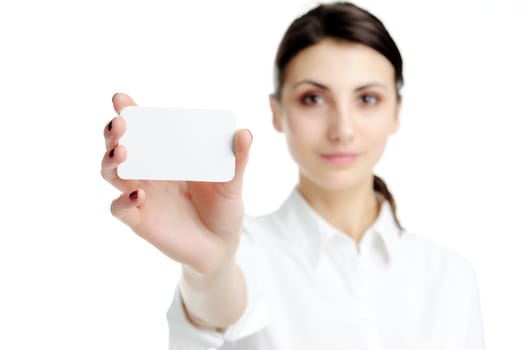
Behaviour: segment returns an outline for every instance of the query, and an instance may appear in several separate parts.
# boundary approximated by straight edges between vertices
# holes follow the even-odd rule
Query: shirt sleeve
[[[444,308],[446,316],[444,325],[446,332],[438,340],[441,345],[440,349],[455,350],[485,350],[485,339],[483,325],[480,299],[477,275],[471,264],[464,258],[458,256],[453,261],[457,263],[450,265],[454,268],[452,271],[453,278],[447,282],[450,286],[447,296],[449,300],[448,306]]]
[[[480,299],[480,295],[478,285],[478,281],[476,276],[473,271],[472,293],[470,301],[471,301],[469,310],[467,326],[466,343],[465,349],[472,350],[485,350],[485,339]]]
[[[238,250],[236,254],[236,260],[244,276],[247,287],[247,305],[240,319],[226,329],[224,333],[200,329],[189,322],[184,312],[179,286],[177,286],[172,303],[167,313],[167,317],[169,329],[169,350],[202,350],[219,349],[227,342],[233,342],[253,334],[266,327],[268,323],[268,308],[265,295],[265,275],[262,266],[264,262],[260,246],[256,244],[254,225],[249,223],[254,219],[246,218]]]

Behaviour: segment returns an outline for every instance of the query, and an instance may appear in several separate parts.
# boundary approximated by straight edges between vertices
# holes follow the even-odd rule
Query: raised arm
[[[236,158],[235,176],[230,182],[220,183],[173,181],[144,181],[120,179],[117,174],[116,167],[126,159],[126,149],[124,145],[119,145],[119,140],[126,130],[125,120],[117,114],[105,127],[104,134],[106,145],[106,152],[102,160],[101,171],[102,177],[123,193],[111,203],[111,212],[140,236],[152,244],[169,257],[182,264],[183,272],[180,286],[185,306],[191,321],[198,326],[217,329],[225,327],[234,322],[241,316],[246,304],[246,288],[242,274],[235,262],[235,256],[239,244],[244,213],[242,194],[243,175],[247,163],[252,137],[248,130],[238,130],[234,137],[234,146]],[[126,94],[115,94],[112,100],[115,111],[119,114],[122,109],[136,103]]]

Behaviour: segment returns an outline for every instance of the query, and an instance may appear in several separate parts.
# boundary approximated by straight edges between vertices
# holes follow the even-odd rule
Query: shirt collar
[[[384,198],[380,194],[381,205],[379,215],[369,230],[376,234],[381,238],[388,256],[388,259],[392,259],[396,256],[396,252],[398,247],[402,232],[396,223],[396,221],[390,205],[389,201]]]
[[[336,236],[344,235],[345,238],[350,238],[330,224],[315,211],[300,193],[296,186],[292,191],[287,199],[278,210],[277,215],[287,229],[287,233],[298,249],[306,253],[313,266],[317,266],[319,260],[326,248],[329,242]],[[371,249],[385,249],[386,259],[390,260],[396,256],[396,252],[401,232],[395,221],[389,202],[379,195],[382,202],[379,214],[372,226],[366,231],[360,243],[360,248]],[[378,237],[382,244],[378,245],[373,244],[374,240]]]

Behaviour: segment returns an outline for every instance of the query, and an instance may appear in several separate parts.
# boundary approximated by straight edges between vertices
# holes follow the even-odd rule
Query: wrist
[[[191,284],[198,285],[203,285],[212,284],[218,280],[223,279],[227,276],[232,275],[237,268],[237,262],[236,264],[235,254],[231,254],[223,261],[216,267],[205,273],[197,271],[197,270],[190,266],[182,263],[182,278],[187,282]]]

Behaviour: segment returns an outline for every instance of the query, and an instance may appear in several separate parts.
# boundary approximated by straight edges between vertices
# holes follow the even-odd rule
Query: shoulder
[[[257,216],[251,215],[245,215],[243,222],[239,249],[244,250],[252,251],[256,249],[261,252],[265,250],[265,247],[271,243],[272,237],[277,230],[279,224],[277,223],[275,212]]]
[[[278,210],[267,214],[257,216],[245,215],[243,225],[238,251],[243,251],[248,258],[253,260],[256,255],[266,264],[271,262],[283,255],[289,254],[291,250],[298,249],[291,242],[294,233],[289,229],[287,229],[286,224],[281,220]]]
[[[260,240],[265,240],[274,239],[278,237],[282,237],[284,231],[283,224],[279,217],[278,211],[274,211],[263,215],[253,216],[255,215],[245,215],[243,225],[243,235],[249,236],[253,239]]]
[[[419,264],[423,271],[430,276],[448,283],[453,283],[453,285],[476,285],[477,281],[476,273],[472,264],[467,258],[457,251],[443,244],[434,241],[421,235],[411,232],[404,231],[401,237],[400,242],[402,252],[408,259],[409,264]]]

